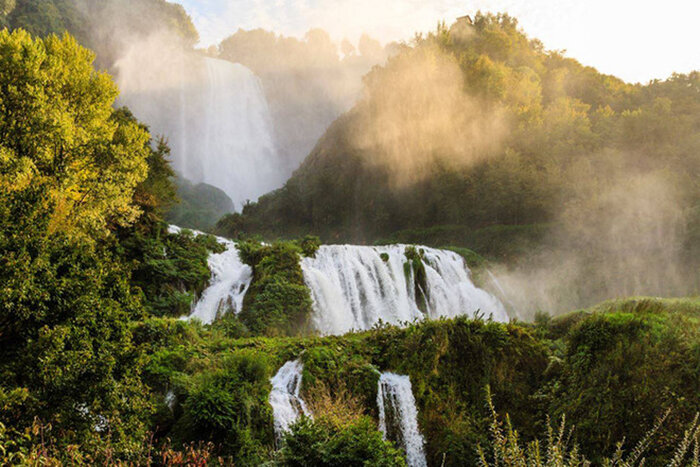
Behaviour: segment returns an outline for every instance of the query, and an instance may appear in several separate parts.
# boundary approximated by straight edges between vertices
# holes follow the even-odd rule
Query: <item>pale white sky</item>
[[[539,38],[548,49],[567,50],[567,55],[606,73],[613,74],[631,82],[644,82],[656,78],[665,79],[673,72],[687,72],[700,69],[700,0],[383,0],[172,0],[183,5],[192,17],[200,33],[203,46],[217,43],[240,28],[251,29],[260,27],[286,35],[301,36],[309,29],[318,27],[326,30],[337,40],[347,38],[355,43],[363,31],[385,43],[396,40],[409,40],[415,32],[432,30],[443,18],[449,24],[457,17],[478,11],[506,12],[516,17],[529,36]]]

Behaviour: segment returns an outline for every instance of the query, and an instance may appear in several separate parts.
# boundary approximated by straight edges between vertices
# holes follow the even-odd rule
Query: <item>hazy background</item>
[[[665,79],[674,71],[682,73],[700,68],[700,30],[697,26],[700,2],[689,0],[671,0],[663,2],[644,0],[436,0],[432,1],[414,0],[315,0],[173,0],[185,7],[200,32],[202,45],[206,46],[218,43],[237,29],[265,28],[286,35],[302,36],[311,28],[324,28],[337,41],[347,38],[355,43],[364,32],[384,43],[410,39],[414,31],[430,31],[440,19],[450,23],[457,17],[474,13],[478,10],[506,12],[515,17],[530,36],[540,38],[548,49],[567,50],[567,55],[608,74],[613,74],[629,82],[645,82],[651,79]]]

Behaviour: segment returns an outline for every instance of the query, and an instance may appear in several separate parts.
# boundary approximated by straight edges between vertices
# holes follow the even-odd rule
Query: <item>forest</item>
[[[322,30],[297,40],[261,30],[236,32],[214,50],[194,50],[198,33],[183,7],[161,0],[0,0],[0,177],[0,465],[152,465],[415,466],[404,439],[389,439],[377,425],[397,423],[378,401],[385,373],[409,376],[426,466],[697,466],[700,458],[700,73],[695,72],[641,85],[604,75],[530,38],[509,15],[484,13],[386,47],[364,35],[357,50],[345,43],[342,61]],[[242,63],[259,75],[279,131],[289,151],[284,159],[301,163],[283,187],[246,204],[239,214],[221,189],[186,180],[173,169],[170,143],[120,103],[114,63],[131,41],[160,27],[194,53]],[[332,247],[349,242],[370,246],[401,245],[401,250],[382,250],[374,269],[399,264],[402,279],[426,317],[437,293],[429,290],[438,259],[458,261],[477,287],[495,287],[489,276],[514,296],[503,309],[521,311],[506,322],[484,312],[402,322],[376,322],[372,327],[332,336],[315,328],[318,298],[307,277],[309,267]],[[233,251],[250,276],[240,305],[219,303],[212,323],[186,318],[217,279],[212,258]],[[305,413],[281,434],[272,401],[278,370],[292,360],[301,364],[298,395]],[[290,115],[317,111],[332,122],[326,131],[320,123],[302,138]],[[278,78],[294,74],[291,96]],[[364,75],[356,90],[347,90],[352,77]]]

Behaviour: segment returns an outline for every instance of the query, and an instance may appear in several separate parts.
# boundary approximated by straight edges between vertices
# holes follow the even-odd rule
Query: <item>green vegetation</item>
[[[147,128],[137,122],[127,110],[112,108],[118,91],[107,75],[93,71],[93,54],[79,46],[71,36],[34,39],[24,31],[0,31],[0,134],[0,295],[0,419],[3,441],[3,465],[13,456],[32,456],[31,434],[41,430],[42,440],[60,450],[77,443],[89,452],[109,448],[110,455],[128,459],[142,443],[153,408],[148,388],[141,381],[144,358],[132,340],[131,324],[151,314],[173,313],[172,305],[185,293],[190,297],[209,279],[205,261],[211,249],[220,248],[209,239],[167,234],[160,215],[173,201],[174,190],[164,142],[153,145]]]
[[[417,303],[419,308],[423,313],[427,313],[428,301],[428,295],[427,280],[424,260],[424,249],[418,249],[414,246],[406,246],[404,253],[406,260],[404,264],[404,271],[408,282],[413,282],[414,293],[417,298]]]
[[[181,177],[177,177],[177,195],[180,202],[169,210],[166,215],[166,221],[184,228],[196,229],[202,231],[211,231],[219,219],[235,210],[233,203],[229,197],[221,190],[208,184],[201,183],[196,185]]]
[[[310,332],[310,316],[312,312],[312,303],[309,291],[305,284],[300,264],[301,255],[313,256],[320,245],[317,238],[307,237],[299,242],[276,242],[268,246],[252,240],[243,241],[237,244],[241,260],[253,268],[253,280],[244,300],[243,309],[240,315],[240,320],[253,335],[284,336],[291,336]]]
[[[553,429],[548,418],[545,441],[535,440],[523,445],[507,414],[503,423],[499,418],[489,394],[487,400],[492,415],[490,449],[479,448],[479,465],[485,467],[502,465],[507,466],[580,467],[593,465],[580,452],[576,443],[572,440],[573,428],[568,428],[564,416],[557,431]],[[633,449],[629,450],[623,440],[618,443],[614,454],[610,457],[602,459],[599,463],[605,467],[622,466],[643,466],[646,462],[646,451],[671,411],[667,411],[641,439]],[[672,466],[681,466],[687,461],[694,467],[700,462],[700,427],[697,414],[678,445],[667,465]]]
[[[158,388],[177,387],[178,404],[186,404],[189,378],[197,379],[203,368],[219,368],[231,354],[246,351],[251,361],[266,361],[268,378],[285,362],[300,356],[304,363],[303,396],[311,410],[330,418],[315,427],[303,422],[299,431],[325,440],[334,438],[321,425],[356,424],[365,416],[375,417],[378,371],[390,371],[410,375],[419,411],[419,423],[426,440],[430,465],[477,465],[479,445],[488,446],[492,414],[485,403],[489,386],[495,406],[508,415],[522,440],[529,442],[546,433],[546,415],[557,421],[564,415],[576,428],[574,438],[580,453],[598,464],[605,457],[612,457],[623,437],[627,446],[636,446],[667,408],[672,410],[645,453],[649,465],[658,465],[673,455],[685,428],[700,408],[697,392],[700,385],[698,344],[700,303],[696,300],[668,301],[653,299],[639,299],[575,313],[579,318],[554,319],[535,325],[504,324],[468,319],[422,323],[403,329],[391,327],[340,337],[316,338],[230,339],[214,329],[201,329],[179,322],[173,327],[163,320],[159,331],[148,334],[161,336],[153,345],[152,361],[159,366],[148,366],[147,374],[155,370],[161,379]],[[611,328],[617,332],[597,331]]]
[[[255,465],[267,461],[296,466],[305,459],[318,465],[332,465],[335,459],[377,458],[377,462],[398,462],[395,453],[376,433],[376,399],[378,371],[392,371],[410,376],[419,412],[419,425],[427,441],[429,465],[478,465],[480,445],[491,463],[493,413],[486,402],[490,398],[517,429],[518,442],[529,443],[547,435],[547,415],[558,422],[564,414],[569,424],[576,427],[568,446],[598,465],[616,454],[620,440],[632,448],[643,440],[658,418],[671,411],[643,451],[648,465],[665,465],[681,444],[684,431],[700,408],[697,395],[700,384],[698,343],[700,331],[700,301],[694,300],[639,299],[608,304],[559,319],[541,320],[537,325],[505,324],[463,318],[410,325],[407,329],[386,327],[363,333],[324,338],[229,338],[221,329],[169,319],[148,319],[130,327],[135,347],[148,356],[140,379],[149,387],[156,411],[149,424],[156,434],[153,449],[160,449],[161,441],[170,438],[178,445],[212,441],[211,453],[242,465]],[[270,379],[284,362],[300,357],[304,363],[303,397],[317,419],[300,421],[279,453],[274,453],[271,410],[267,402]]]
[[[540,313],[533,324],[462,318],[409,324],[406,328],[379,325],[371,331],[332,337],[314,336],[311,327],[312,301],[300,267],[301,257],[313,257],[321,245],[318,237],[268,243],[247,239],[238,243],[240,258],[253,269],[253,280],[240,313],[226,315],[210,326],[178,319],[209,282],[208,255],[223,249],[212,236],[169,232],[163,216],[175,212],[177,190],[165,140],[155,140],[127,109],[114,109],[117,88],[108,76],[93,69],[94,55],[69,36],[34,38],[24,30],[0,31],[0,431],[0,465],[130,465],[171,464],[302,465],[405,465],[400,450],[377,431],[377,381],[382,370],[410,376],[430,465],[583,465],[584,458],[595,464],[624,465],[638,461],[634,449],[625,457],[620,446],[642,446],[647,465],[697,465],[700,399],[700,301],[696,298],[670,300],[641,298],[613,301],[553,318]],[[596,261],[608,254],[594,238],[600,231],[627,245],[636,231],[593,222],[596,211],[607,212],[630,187],[643,201],[665,201],[669,210],[630,209],[630,218],[644,220],[656,213],[686,236],[668,241],[693,263],[697,245],[697,73],[643,86],[629,85],[579,65],[525,37],[508,16],[478,15],[473,27],[461,23],[419,39],[366,77],[368,98],[335,124],[287,186],[219,222],[217,229],[238,238],[247,232],[293,235],[315,231],[333,241],[353,238],[451,245],[472,265],[522,256],[522,250],[545,249],[550,230],[564,230],[563,246],[591,251],[585,271],[604,296],[605,278]],[[271,376],[292,358],[304,362],[302,395],[316,418],[300,420],[281,441],[275,439],[269,396]],[[11,27],[23,24],[40,34],[84,25],[70,0],[0,1],[0,20]],[[182,9],[162,1],[111,0],[87,5],[106,15],[117,7],[142,18],[132,26],[149,31],[154,10],[189,44],[196,38]],[[446,114],[471,140],[448,145],[450,134],[415,125],[415,104],[424,105],[431,119]],[[407,165],[393,170],[394,155],[380,138],[395,121],[415,130],[397,135]],[[417,294],[426,291],[422,250],[406,247],[406,273],[412,275]],[[554,432],[547,421],[565,418],[576,427],[570,444]],[[408,69],[445,85],[437,89],[401,79]],[[628,184],[613,175],[638,164],[644,174]],[[199,200],[180,186],[180,193],[190,204],[178,212],[197,223],[188,211]],[[398,115],[386,112],[412,88],[414,95]],[[498,145],[478,140],[469,128],[488,130]],[[504,432],[493,407],[508,414]],[[558,217],[560,203],[572,208]],[[681,224],[672,223],[679,205]],[[624,275],[635,281],[631,266]]]
[[[316,467],[353,466],[360,467],[370,465],[384,467],[400,467],[406,465],[402,453],[389,442],[383,440],[380,432],[376,429],[374,421],[368,417],[362,417],[358,420],[343,426],[339,426],[323,418],[319,420],[314,420],[304,417],[292,427],[290,434],[286,436],[278,465],[288,467]]]

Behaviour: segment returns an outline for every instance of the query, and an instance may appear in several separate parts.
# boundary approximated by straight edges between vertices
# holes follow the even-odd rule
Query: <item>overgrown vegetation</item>
[[[118,90],[107,75],[93,71],[93,55],[69,37],[33,39],[27,32],[0,30],[0,178],[0,411],[5,437],[18,441],[41,420],[40,426],[51,426],[42,440],[60,450],[76,443],[88,450],[107,445],[115,458],[128,459],[143,441],[152,409],[148,387],[141,382],[143,356],[132,343],[131,323],[151,314],[176,313],[184,308],[183,294],[190,298],[210,277],[205,263],[210,250],[218,248],[211,240],[168,234],[160,216],[175,196],[164,142],[153,144],[147,129],[125,111],[112,108]],[[30,453],[31,446],[10,443],[10,451]]]
[[[546,429],[546,438],[542,440],[537,439],[526,444],[522,442],[517,431],[506,414],[505,423],[501,421],[494,407],[490,394],[487,393],[487,402],[492,415],[490,430],[491,436],[488,450],[479,446],[479,465],[485,467],[500,466],[585,467],[593,464],[579,451],[574,434],[575,428],[566,427],[566,418],[562,416],[560,425],[555,432],[548,417]],[[627,449],[624,440],[617,443],[614,454],[599,461],[600,465],[607,467],[621,466],[632,467],[646,465],[646,451],[668,416],[670,409],[659,418],[651,429],[644,435],[633,449]],[[696,465],[700,464],[700,430],[697,414],[678,443],[673,456],[668,459],[667,466]]]
[[[384,467],[401,467],[406,465],[402,453],[389,442],[382,439],[382,435],[376,428],[374,421],[368,417],[362,417],[358,420],[341,425],[332,422],[324,417],[314,420],[304,417],[291,428],[291,432],[285,438],[285,442],[277,465],[288,467],[316,467],[353,466],[360,467],[370,465]]]
[[[311,334],[309,289],[304,284],[299,258],[315,256],[321,242],[315,237],[266,244],[249,239],[239,243],[240,256],[255,272],[241,315],[230,314],[209,327],[177,319],[205,287],[210,275],[206,257],[222,248],[211,236],[169,232],[162,217],[177,201],[166,141],[155,139],[127,110],[114,108],[117,89],[106,74],[94,72],[93,55],[68,35],[33,39],[26,31],[0,31],[0,464],[46,465],[213,464],[259,465],[404,465],[401,452],[375,429],[378,372],[391,371],[410,376],[430,465],[631,464],[618,445],[643,446],[646,465],[682,465],[692,448],[696,466],[700,412],[700,301],[644,298],[604,303],[596,307],[552,318],[541,313],[534,324],[496,323],[478,318],[415,323],[403,328],[379,326],[375,330],[324,339]],[[697,73],[643,86],[630,86],[556,54],[527,39],[507,16],[478,15],[471,35],[443,27],[368,76],[368,100],[335,124],[288,186],[218,225],[229,234],[315,231],[333,240],[385,237],[413,243],[431,237],[431,244],[449,244],[471,262],[484,261],[470,247],[490,259],[520,255],[523,245],[539,244],[543,231],[552,228],[554,205],[564,201],[575,207],[597,189],[617,180],[595,177],[591,185],[572,184],[571,173],[604,174],[612,165],[627,169],[641,160],[653,174],[666,173],[681,192],[679,204],[691,214],[682,216],[688,233],[679,249],[692,258],[697,249]],[[456,168],[439,156],[410,167],[429,176],[411,180],[410,189],[367,161],[366,154],[383,154],[380,140],[358,146],[353,130],[365,122],[387,123],[373,113],[371,102],[390,103],[397,97],[386,93],[415,59],[434,59],[441,66],[427,71],[443,78],[445,69],[458,71],[479,119],[495,107],[517,125],[504,145]],[[303,396],[316,419],[301,419],[280,447],[276,444],[269,402],[270,378],[289,359],[304,361]],[[71,0],[0,1],[0,20],[13,28],[22,23],[39,34],[82,25]],[[167,22],[187,44],[197,37],[182,9],[160,0],[88,2],[82,5],[108,16],[110,8],[124,8],[137,17],[146,11]],[[418,292],[426,291],[421,250],[406,248],[406,263]],[[570,445],[545,422],[567,418],[576,428]],[[580,215],[606,208],[615,197],[598,196]],[[603,254],[585,231],[568,238],[590,240],[596,260]],[[494,407],[509,414],[505,433],[495,415]],[[537,453],[537,438],[551,432],[544,452]],[[148,31],[152,15],[137,18],[136,27]],[[631,147],[640,159],[622,156]]]
[[[311,294],[305,284],[300,264],[301,256],[314,256],[319,246],[318,238],[307,237],[298,242],[287,242],[279,241],[268,245],[252,240],[242,241],[237,244],[241,260],[253,268],[253,280],[244,300],[243,309],[239,316],[241,321],[253,335],[290,336],[311,332],[310,317],[312,310]]]
[[[646,465],[666,465],[682,444],[684,433],[700,408],[697,391],[700,386],[698,342],[700,306],[698,300],[673,301],[641,299],[602,306],[600,310],[585,310],[561,319],[542,320],[536,325],[506,324],[464,319],[417,323],[405,329],[387,327],[342,337],[314,338],[229,338],[220,329],[169,319],[150,319],[131,328],[136,346],[149,356],[141,379],[152,389],[157,411],[149,426],[156,431],[154,447],[169,437],[178,444],[215,440],[214,454],[244,466],[270,460],[307,458],[321,464],[342,455],[342,440],[349,436],[376,453],[387,452],[376,440],[376,396],[379,371],[391,371],[410,376],[419,412],[419,425],[425,437],[429,465],[479,465],[479,447],[492,446],[493,413],[487,404],[489,386],[493,404],[508,416],[523,447],[547,434],[547,416],[558,423],[565,414],[568,423],[576,428],[565,453],[576,445],[579,455],[598,465],[615,456],[620,440],[631,448],[640,442],[668,408],[671,412],[650,440],[645,451]],[[301,422],[293,440],[312,439],[318,452],[293,443],[285,455],[274,454],[271,410],[267,402],[270,378],[287,361],[300,357],[304,363],[303,395],[306,403],[322,420]],[[590,331],[605,326],[624,326],[619,335],[609,335],[602,346],[599,334]],[[628,349],[628,339],[650,327],[658,337],[639,340]]]

